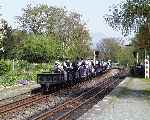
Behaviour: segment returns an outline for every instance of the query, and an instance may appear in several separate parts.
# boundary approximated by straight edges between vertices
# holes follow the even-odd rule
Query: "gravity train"
[[[60,87],[66,85],[73,85],[82,81],[92,79],[92,78],[97,76],[100,75],[105,72],[109,69],[111,68],[109,64],[102,64],[99,62],[95,65],[92,64],[90,65],[85,64],[85,63],[78,66],[77,69],[71,68],[68,69],[64,71],[49,73],[51,72],[45,72],[38,74],[37,75],[37,83],[41,85],[42,90],[47,91],[48,91],[56,87]]]

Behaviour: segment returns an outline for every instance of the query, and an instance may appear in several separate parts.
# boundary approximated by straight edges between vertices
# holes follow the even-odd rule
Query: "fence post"
[[[15,62],[13,58],[13,64],[12,69],[14,72],[15,68]]]

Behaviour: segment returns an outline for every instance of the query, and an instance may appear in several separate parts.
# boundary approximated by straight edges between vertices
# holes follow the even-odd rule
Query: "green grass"
[[[150,88],[147,88],[143,90],[143,94],[150,95]]]
[[[147,77],[146,79],[145,77],[144,82],[149,82],[150,83],[150,78],[148,79]]]
[[[118,99],[118,97],[116,96],[112,96],[112,102],[116,102]]]
[[[147,100],[150,104],[150,88],[148,88],[144,90],[143,93],[145,96],[145,100]]]
[[[52,64],[48,63],[38,64],[32,64],[25,61],[15,61],[15,64],[14,69],[15,67],[14,71],[11,66],[11,70],[5,74],[0,76],[0,85],[2,85],[6,87],[7,86],[12,86],[18,83],[16,82],[20,80],[36,81],[37,74],[43,72],[51,71],[52,67]],[[12,66],[12,61],[10,61],[9,62]]]

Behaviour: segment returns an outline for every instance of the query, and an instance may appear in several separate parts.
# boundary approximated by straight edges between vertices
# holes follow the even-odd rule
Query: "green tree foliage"
[[[32,5],[26,5],[28,6],[24,9],[23,10],[23,15],[17,17],[18,23],[19,23],[21,28],[26,31],[31,32],[35,33],[33,34],[44,33],[50,33],[57,34],[60,38],[60,39],[64,41],[69,40],[70,40],[69,37],[72,33],[75,27],[76,28],[81,22],[81,15],[77,13],[73,12],[68,12],[65,8],[49,7],[46,5],[38,5],[34,7],[30,6]]]
[[[23,47],[24,43],[24,42],[27,38],[28,34],[25,32],[17,30],[13,30],[12,33],[12,37],[14,45],[13,50],[11,52],[11,58],[16,59],[20,59],[20,53],[19,52],[22,47]]]
[[[12,36],[15,43],[16,48],[17,47],[21,47],[28,34],[26,32],[17,30],[13,30],[12,32]]]
[[[1,60],[0,63],[0,76],[10,71],[10,65],[5,62],[6,61]]]
[[[120,47],[120,49],[121,50],[117,51],[116,55],[118,56],[116,56],[118,63],[120,63],[122,65],[134,65],[136,62],[136,58],[134,58],[133,54],[134,48],[130,46],[131,47],[122,47],[124,46]]]
[[[7,21],[6,21],[3,19],[1,19],[0,22],[0,47],[3,48],[4,53],[2,53],[6,59],[7,58],[9,57],[14,46],[14,42],[12,38],[12,30],[10,26],[8,25]]]
[[[102,39],[102,41],[101,41],[97,44],[97,48],[100,52],[100,55],[99,56],[103,57],[100,59],[109,60],[110,59],[114,61],[118,61],[117,60],[116,56],[117,58],[117,53],[121,48],[121,47],[118,41],[116,40],[118,39],[112,38],[104,38],[106,39]]]
[[[139,30],[139,26],[140,27],[146,23],[149,23],[150,19],[150,13],[149,15],[150,7],[150,0],[126,0],[121,3],[113,6],[109,11],[110,11],[109,14],[106,14],[105,17],[106,22],[113,28],[119,30],[117,29],[121,30],[124,35],[125,35],[129,34],[132,30],[137,31]]]
[[[42,63],[51,61],[57,59],[62,56],[61,51],[62,53],[62,44],[61,42],[56,40],[55,37],[48,35],[37,35],[31,34],[33,35],[29,35],[25,41],[25,42],[23,46],[21,52],[20,50],[21,58],[22,59],[29,61],[27,62],[36,63]]]
[[[22,16],[18,16],[17,18],[21,28],[26,31],[31,32],[33,32],[35,34],[45,32],[53,32],[55,27],[63,15],[65,11],[62,9],[61,8],[49,7],[46,5],[38,5],[34,7],[30,6],[32,5],[27,5],[27,7],[23,9],[23,14]]]
[[[110,13],[105,15],[105,19],[108,24],[113,28],[122,31],[122,34],[127,35],[132,31],[133,31],[136,33],[135,37],[132,42],[134,43],[132,44],[135,48],[140,54],[141,57],[142,55],[144,60],[144,58],[143,53],[144,55],[144,50],[147,50],[147,54],[148,52],[150,55],[150,0],[125,0],[125,1],[117,5],[115,5],[110,9]]]
[[[50,6],[44,5],[38,5],[34,7],[30,5],[26,5],[28,6],[24,9],[23,10],[23,14],[22,16],[18,16],[17,19],[19,23],[22,30],[30,33],[39,34],[50,34],[54,36],[59,41],[64,44],[60,47],[64,50],[61,51],[65,53],[62,54],[64,58],[65,57],[74,58],[79,54],[78,56],[88,56],[88,54],[90,50],[90,40],[89,32],[86,27],[86,24],[82,22],[81,15],[78,13],[74,12],[70,12],[66,10],[66,8],[48,7]]]
[[[113,38],[104,38],[106,39],[102,39],[102,41],[100,41],[97,45],[97,49],[100,53],[99,52],[100,59],[105,60],[112,60],[113,62],[117,62],[121,64],[122,65],[128,65],[126,64],[130,65],[134,63],[135,61],[134,62],[133,52],[133,48],[131,47],[124,47],[122,44],[122,40],[117,39]]]
[[[73,59],[77,57],[77,56],[80,57],[85,57],[83,58],[89,57],[91,50],[89,44],[90,46],[90,36],[88,30],[82,25],[77,25],[79,26],[75,29],[74,30],[74,34],[72,34],[71,39],[74,39],[68,43],[70,43],[70,45],[66,47],[66,51],[65,52],[66,56],[70,57],[68,58],[73,58]]]
[[[136,32],[136,35],[134,39],[133,43],[136,48],[142,49],[146,48],[147,50],[150,49],[150,33],[148,24],[144,24],[143,26],[142,24],[139,30],[137,34]]]

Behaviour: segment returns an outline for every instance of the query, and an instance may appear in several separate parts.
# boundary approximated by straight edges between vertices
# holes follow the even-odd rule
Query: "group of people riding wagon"
[[[112,68],[111,67],[111,61],[103,62],[105,61],[96,60],[95,63],[92,59],[88,59],[78,58],[76,60],[72,62],[68,59],[67,59],[63,62],[61,63],[60,61],[56,61],[54,65],[54,73],[60,73],[64,74],[64,78],[67,80],[68,75],[71,74],[73,78],[73,79],[84,78],[88,78],[86,77],[90,78],[99,74],[100,74],[108,69]]]

